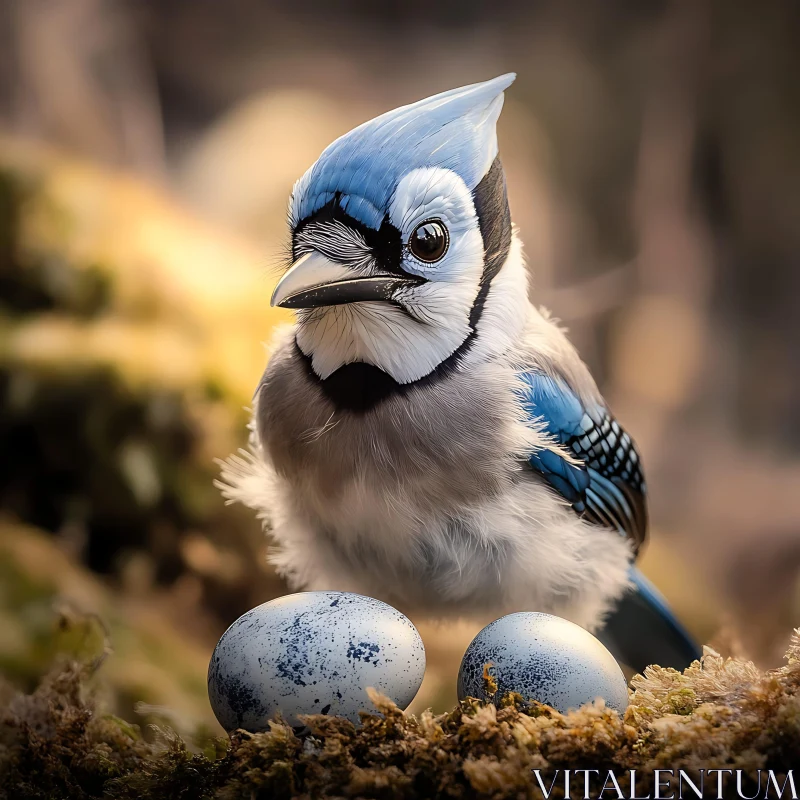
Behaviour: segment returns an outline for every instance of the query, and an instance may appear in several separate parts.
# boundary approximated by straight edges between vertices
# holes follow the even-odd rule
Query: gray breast
[[[393,492],[396,486],[414,487],[417,504],[442,511],[500,493],[511,478],[513,458],[510,428],[514,417],[513,371],[496,364],[466,374],[455,372],[443,380],[388,397],[372,409],[362,413],[338,410],[308,375],[307,367],[290,341],[276,350],[261,381],[257,402],[258,434],[277,472],[291,482],[310,487],[333,502],[356,479],[377,493]]]

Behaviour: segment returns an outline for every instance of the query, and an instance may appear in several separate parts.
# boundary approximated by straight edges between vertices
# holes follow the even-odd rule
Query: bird
[[[364,594],[437,618],[532,611],[557,614],[595,633],[622,662],[638,672],[651,663],[683,668],[700,656],[696,644],[634,562],[648,533],[646,486],[636,445],[610,411],[590,373],[556,319],[529,299],[529,281],[519,233],[512,222],[496,129],[506,90],[516,77],[513,73],[455,89],[386,112],[337,138],[294,185],[289,202],[290,255],[270,303],[294,311],[295,321],[276,330],[269,359],[253,398],[249,446],[224,461],[218,484],[228,502],[240,502],[255,509],[273,540],[270,561],[293,590],[342,590]]]

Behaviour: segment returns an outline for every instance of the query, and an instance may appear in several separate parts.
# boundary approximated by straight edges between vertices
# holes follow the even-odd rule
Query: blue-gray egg
[[[549,705],[564,713],[600,698],[611,708],[623,712],[628,706],[627,682],[617,661],[598,639],[577,625],[553,615],[523,612],[507,615],[488,625],[474,639],[464,655],[458,677],[458,696],[460,701],[469,696],[485,700],[498,700],[509,692],[517,692],[526,700],[536,700]],[[497,682],[497,693],[488,694],[483,670],[489,663],[488,672]]]
[[[421,637],[411,621],[397,610],[378,600],[351,593],[327,591],[292,594],[263,604],[242,615],[226,630],[216,647],[209,666],[208,688],[211,705],[220,724],[229,731],[239,728],[255,731],[267,730],[269,721],[279,712],[291,726],[301,726],[299,714],[326,714],[343,716],[358,724],[358,711],[375,711],[365,690],[372,687],[390,698],[404,710],[415,697],[425,673],[425,653]]]

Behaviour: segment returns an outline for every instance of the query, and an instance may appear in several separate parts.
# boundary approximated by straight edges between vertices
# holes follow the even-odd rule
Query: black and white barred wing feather
[[[553,451],[541,450],[530,457],[529,464],[549,485],[570,502],[576,512],[593,522],[617,530],[630,539],[635,551],[645,541],[647,528],[646,488],[639,455],[629,434],[624,431],[605,406],[599,403],[586,406],[563,380],[538,372],[530,372],[522,375],[525,389],[520,400],[530,417],[541,422],[544,430],[574,458],[572,463]]]

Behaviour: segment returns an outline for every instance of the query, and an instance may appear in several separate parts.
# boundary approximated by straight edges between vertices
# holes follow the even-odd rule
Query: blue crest
[[[292,226],[319,210],[338,194],[341,207],[349,215],[369,228],[379,229],[395,188],[404,175],[417,168],[438,167],[452,170],[462,178],[469,189],[473,189],[485,175],[497,154],[496,122],[503,105],[503,92],[515,79],[515,74],[510,73],[488,81],[448,91],[391,111],[362,124],[330,144],[315,163],[295,185],[290,210]]]

